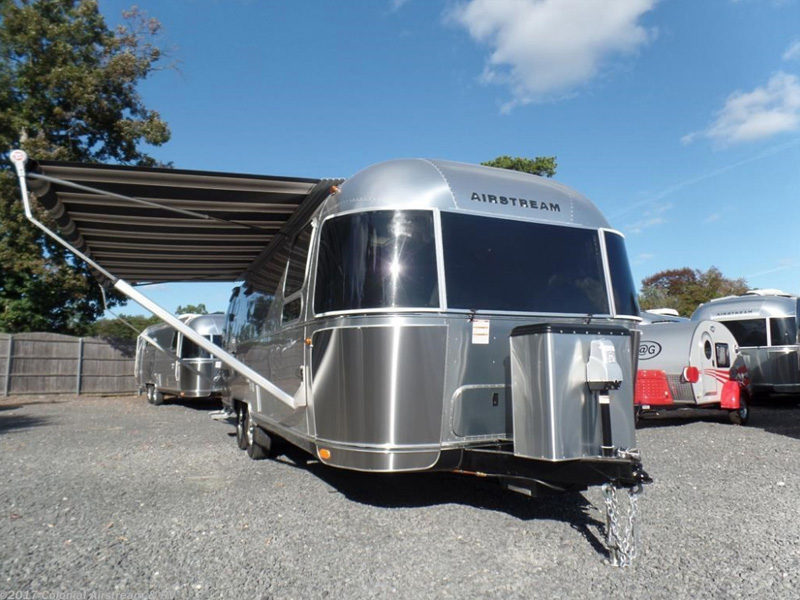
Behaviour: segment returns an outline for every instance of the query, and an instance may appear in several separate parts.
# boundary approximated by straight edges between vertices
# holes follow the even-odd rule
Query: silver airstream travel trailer
[[[195,218],[203,195],[210,200],[205,210],[224,224],[205,222],[189,230],[184,213],[168,222],[185,237],[204,235],[201,251],[225,236],[208,265],[196,259],[180,268],[166,261],[145,264],[128,257],[110,260],[137,281],[156,281],[167,273],[181,280],[220,277],[247,259],[226,318],[224,350],[211,344],[90,256],[94,240],[87,235],[69,246],[114,285],[226,364],[227,403],[237,416],[238,443],[254,458],[266,457],[276,436],[288,440],[330,466],[372,472],[449,471],[498,479],[509,489],[532,495],[604,485],[611,556],[623,564],[633,556],[632,529],[619,527],[615,488],[628,489],[632,507],[645,476],[636,446],[633,401],[638,342],[638,306],[623,239],[588,199],[561,184],[518,172],[436,160],[395,160],[369,167],[342,183],[271,179],[273,204],[260,202],[253,190],[267,183],[254,177],[185,172],[175,179],[167,170],[112,168],[119,183],[114,194],[96,189],[111,178],[110,168],[26,164],[24,153],[13,154],[27,208],[27,179],[56,186],[43,200],[67,217],[85,194],[71,196],[70,183],[44,174],[48,171],[98,183],[79,186],[118,201],[121,188],[131,204],[152,207],[121,215],[117,222],[133,226],[144,212],[166,220],[165,209],[185,213],[184,188],[190,186]],[[248,243],[277,225],[264,250],[252,260]],[[168,199],[154,202],[152,181],[179,186]],[[160,241],[159,253],[174,262],[186,252]],[[223,185],[245,191],[241,196],[210,193]],[[84,232],[94,228],[82,213]],[[139,249],[135,235],[124,242]],[[305,185],[304,196],[289,193]]]
[[[644,412],[693,408],[719,408],[728,412],[729,418],[733,424],[746,424],[749,417],[747,371],[733,335],[723,324],[712,321],[692,321],[673,316],[643,311],[640,328],[639,359],[634,401],[637,416]]]
[[[711,319],[722,323],[734,334],[747,365],[753,393],[761,395],[773,393],[800,394],[800,334],[798,330],[798,316],[800,312],[800,298],[775,290],[755,290],[740,296],[720,298],[700,305],[691,316],[692,321]]]
[[[135,363],[135,375],[140,392],[146,392],[149,403],[161,405],[167,395],[183,398],[219,398],[224,388],[220,378],[220,361],[167,324],[159,324],[148,327],[138,336]],[[224,314],[218,313],[207,315],[192,314],[181,315],[177,318],[202,336],[217,345],[221,345],[224,320]]]

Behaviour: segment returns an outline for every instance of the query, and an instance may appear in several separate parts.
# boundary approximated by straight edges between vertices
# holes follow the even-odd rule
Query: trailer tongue
[[[633,399],[638,343],[638,311],[622,236],[612,230],[594,205],[572,189],[525,174],[444,161],[402,160],[373,165],[347,180],[311,180],[61,163],[30,164],[24,151],[12,151],[27,218],[90,265],[102,280],[142,306],[229,367],[224,401],[237,418],[237,440],[253,459],[268,456],[274,436],[282,437],[333,467],[375,472],[444,471],[496,478],[505,488],[531,496],[603,486],[607,538],[612,564],[626,566],[636,555],[637,496],[648,479],[636,448]],[[220,348],[134,288],[137,282],[194,281],[243,281],[232,297]],[[28,178],[62,230],[61,236],[37,220],[28,201]],[[619,489],[627,491],[627,505],[618,499]]]

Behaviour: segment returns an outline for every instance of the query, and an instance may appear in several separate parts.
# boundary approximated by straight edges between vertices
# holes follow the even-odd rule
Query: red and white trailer
[[[733,334],[721,323],[713,321],[656,321],[639,325],[642,332],[639,348],[639,359],[634,401],[637,418],[644,412],[693,408],[717,408],[727,411],[731,422],[740,425],[746,424],[749,417],[749,381],[746,367]]]

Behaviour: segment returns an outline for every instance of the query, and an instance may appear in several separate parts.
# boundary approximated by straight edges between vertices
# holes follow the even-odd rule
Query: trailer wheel
[[[242,450],[246,450],[248,446],[248,437],[247,430],[249,426],[249,416],[246,404],[237,404],[236,415],[236,439],[238,448]]]
[[[272,441],[269,434],[255,424],[252,420],[248,419],[249,423],[248,430],[248,442],[247,453],[250,458],[254,460],[261,460],[267,458],[271,451]]]
[[[154,386],[148,384],[145,389],[146,393],[146,396],[148,403],[153,404],[154,402]]]
[[[152,400],[152,404],[158,406],[163,405],[165,398],[163,393],[159,391],[153,385]]]
[[[744,394],[740,398],[740,408],[736,410],[731,410],[728,415],[731,423],[735,425],[746,425],[749,419],[750,414],[749,411],[749,406]]]

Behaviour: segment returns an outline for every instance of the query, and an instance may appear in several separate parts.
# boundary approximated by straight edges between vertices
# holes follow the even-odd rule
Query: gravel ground
[[[0,398],[0,600],[17,591],[17,598],[131,598],[238,597],[271,599],[458,598],[800,598],[800,398],[754,407],[749,427],[734,427],[714,413],[646,420],[638,431],[645,467],[655,479],[640,500],[642,536],[638,561],[627,570],[609,566],[603,544],[602,496],[599,490],[536,501],[498,489],[491,482],[446,474],[374,476],[327,469],[291,450],[271,461],[252,462],[236,447],[232,427],[210,420],[208,412],[219,407],[198,402],[151,407],[143,397],[119,398]]]

